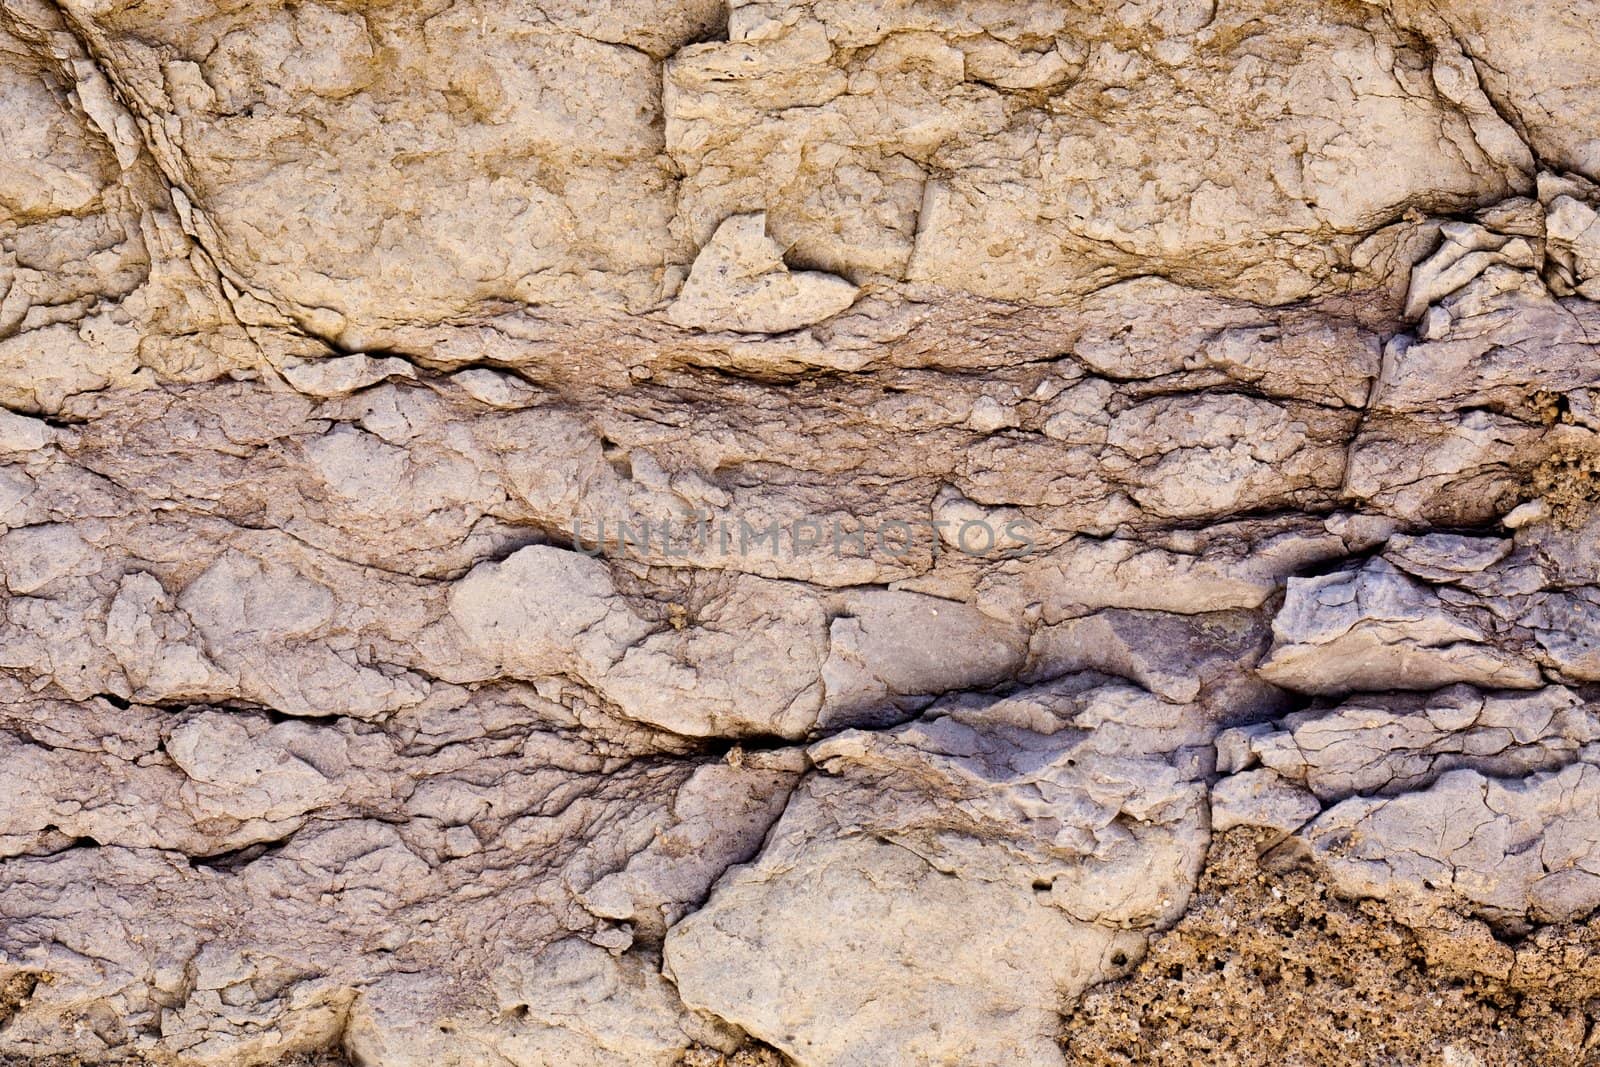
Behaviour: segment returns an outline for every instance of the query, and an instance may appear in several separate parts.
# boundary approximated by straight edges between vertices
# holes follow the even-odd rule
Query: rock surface
[[[633,0],[420,4],[0,0],[0,1061],[235,1067],[313,1061],[467,1067],[1329,1062],[1595,1062],[1600,1053],[1593,915],[1600,906],[1600,24],[1597,0],[1506,9],[1477,0],[1132,0],[1126,3]]]

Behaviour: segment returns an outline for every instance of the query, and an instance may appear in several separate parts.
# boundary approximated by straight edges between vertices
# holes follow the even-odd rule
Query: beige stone
[[[567,0],[401,4],[0,0],[0,1060],[256,1067],[320,1057],[370,1065],[765,1067],[776,1065],[1342,1062],[1352,1053],[1425,1062],[1577,1062],[1590,1039],[1600,727],[1590,695],[1600,676],[1600,135],[1595,0],[1505,10],[1478,0],[1135,0],[1066,5],[1035,0]],[[1250,931],[1204,932],[1248,913],[1207,895],[1230,877],[1257,910]],[[1414,1040],[1381,1045],[1462,972]],[[1284,1025],[1302,1007],[1383,1024]],[[1391,998],[1366,996],[1376,976],[1412,976]]]

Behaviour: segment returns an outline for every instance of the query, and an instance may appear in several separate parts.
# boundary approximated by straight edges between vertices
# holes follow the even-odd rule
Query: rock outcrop
[[[713,0],[420,4],[0,0],[0,1060],[245,1067],[329,1057],[362,1067],[1061,1065],[1070,1063],[1581,1062],[1595,1055],[1600,893],[1600,11],[1596,0],[1506,10],[1478,0],[1132,0],[1126,3]],[[1403,1025],[1446,1001],[1456,1022]]]

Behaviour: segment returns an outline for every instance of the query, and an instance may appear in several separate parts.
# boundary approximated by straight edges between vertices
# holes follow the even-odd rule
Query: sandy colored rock
[[[862,0],[630,0],[425,4],[0,0],[0,1062],[58,1063],[745,1067],[911,1064],[1581,1063],[1593,1059],[1600,661],[1600,123],[1593,0],[1505,11],[1477,0],[866,3]]]
[[[690,1005],[710,1010],[803,1062],[826,1064],[953,1059],[974,1063],[1060,1063],[1051,1014],[1033,1007],[1076,992],[1114,972],[1143,948],[1142,930],[1180,913],[1206,838],[1200,786],[1162,758],[1119,751],[1102,723],[1089,733],[1073,726],[1125,692],[1092,688],[1039,689],[992,705],[935,706],[924,719],[886,734],[845,731],[809,750],[822,773],[801,785],[756,863],[725,876],[704,909],[675,926],[666,943],[666,968]],[[863,1024],[841,1029],[834,1020],[853,1011]]]
[[[849,308],[860,290],[843,279],[816,271],[791,271],[783,264],[780,247],[765,233],[766,215],[759,213],[732,216],[723,222],[697,256],[682,288],[666,314],[674,325],[704,329],[722,329],[750,333],[783,333],[819,322]]]
[[[1063,1036],[1069,1060],[1095,1067],[1130,1067],[1168,1057],[1257,1067],[1294,1062],[1381,1062],[1386,1058],[1435,1067],[1464,1064],[1591,1063],[1595,1060],[1585,1005],[1594,994],[1597,958],[1594,926],[1583,922],[1548,927],[1513,948],[1497,941],[1482,924],[1471,921],[1411,927],[1380,902],[1344,900],[1312,872],[1275,870],[1257,856],[1272,841],[1259,832],[1235,830],[1215,840],[1191,910],[1172,930],[1158,937],[1130,977],[1092,990],[1070,1014]]]

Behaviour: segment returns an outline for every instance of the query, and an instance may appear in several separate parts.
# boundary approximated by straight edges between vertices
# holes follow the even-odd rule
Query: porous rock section
[[[1503,983],[1523,964],[1507,943],[1581,929],[1600,901],[1600,11],[1592,0],[1507,11],[1483,0],[879,4],[844,0],[633,0],[397,5],[0,0],[0,901],[0,1056],[249,1067],[330,1052],[365,1065],[1063,1064],[1086,1055],[1062,1017],[1112,1019],[1151,941],[1210,923],[1215,897],[1193,898],[1222,830],[1262,852],[1262,877],[1310,878],[1379,933]],[[1556,1026],[1542,1047],[1573,1063],[1592,1040]],[[1461,1033],[1416,1055],[1467,1063]]]

